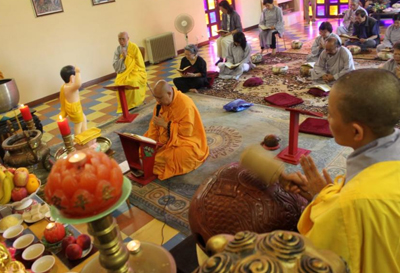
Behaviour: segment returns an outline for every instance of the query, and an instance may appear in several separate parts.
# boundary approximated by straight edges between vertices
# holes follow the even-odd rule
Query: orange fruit
[[[30,194],[36,191],[40,185],[40,184],[37,178],[34,174],[29,174],[29,177],[28,182],[26,186],[26,191],[27,189],[28,194]]]

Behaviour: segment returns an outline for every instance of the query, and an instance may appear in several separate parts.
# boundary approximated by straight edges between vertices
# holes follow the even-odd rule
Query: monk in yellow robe
[[[174,176],[184,174],[196,169],[205,161],[209,154],[209,150],[204,127],[199,112],[191,98],[174,88],[164,81],[159,81],[155,86],[153,95],[157,101],[158,105],[154,108],[153,117],[150,122],[149,129],[144,135],[163,144],[162,148],[158,149],[155,159],[155,163],[153,171],[158,177],[161,180],[167,179]]]
[[[143,103],[145,96],[147,79],[147,75],[144,62],[143,57],[137,45],[129,41],[129,37],[127,32],[121,32],[118,36],[120,46],[115,50],[113,64],[115,71],[117,74],[115,81],[115,85],[128,85],[133,87],[137,87],[140,89],[128,90],[125,91],[128,109],[136,107]],[[118,106],[117,113],[121,113],[122,110],[118,93],[117,92]]]
[[[327,172],[323,169],[323,177],[318,171],[311,157],[303,157],[300,162],[304,173],[282,174],[282,178],[293,181],[292,191],[307,193],[312,201],[304,211],[298,223],[298,230],[312,241],[317,248],[333,250],[348,263],[351,272],[375,273],[380,272],[400,272],[400,130],[394,127],[400,118],[400,85],[395,75],[387,71],[376,69],[363,69],[350,72],[339,78],[330,91],[328,106],[328,119],[331,131],[337,143],[355,149],[347,158],[346,176],[339,176],[333,182]]]

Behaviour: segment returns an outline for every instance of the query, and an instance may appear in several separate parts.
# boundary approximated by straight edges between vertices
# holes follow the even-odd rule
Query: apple
[[[7,168],[8,171],[13,174],[15,173],[16,169],[14,168],[8,167],[10,168]]]
[[[81,258],[82,254],[82,248],[77,244],[70,244],[66,249],[66,255],[68,259],[72,260],[76,260]]]
[[[91,240],[89,236],[85,234],[82,234],[77,237],[76,242],[82,249],[83,250],[85,250],[89,249],[91,244]]]
[[[20,187],[16,187],[12,190],[11,195],[11,197],[13,201],[19,201],[25,198],[28,194],[26,188]]]
[[[75,244],[76,242],[76,240],[74,236],[69,236],[65,237],[62,241],[62,250],[65,251],[66,251],[66,248],[71,244]]]
[[[27,168],[22,167],[16,169],[14,175],[14,185],[17,187],[25,187],[29,179],[29,172]]]

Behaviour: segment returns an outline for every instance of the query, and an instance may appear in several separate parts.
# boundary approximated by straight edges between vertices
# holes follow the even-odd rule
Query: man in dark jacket
[[[353,36],[357,36],[358,40],[353,40],[351,39],[345,43],[346,46],[351,45],[355,45],[360,46],[362,50],[366,50],[368,48],[374,48],[378,45],[380,41],[379,34],[379,22],[375,19],[371,17],[367,16],[366,12],[363,10],[357,10],[355,14],[356,15],[355,19],[356,21],[354,25]]]

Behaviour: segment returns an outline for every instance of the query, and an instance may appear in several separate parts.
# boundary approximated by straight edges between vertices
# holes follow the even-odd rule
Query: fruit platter
[[[34,196],[40,188],[42,182],[37,178],[35,174],[30,174],[28,169],[23,167],[15,169],[13,168],[8,168],[4,166],[0,165],[0,206],[5,206],[14,207],[22,205],[26,201]]]

